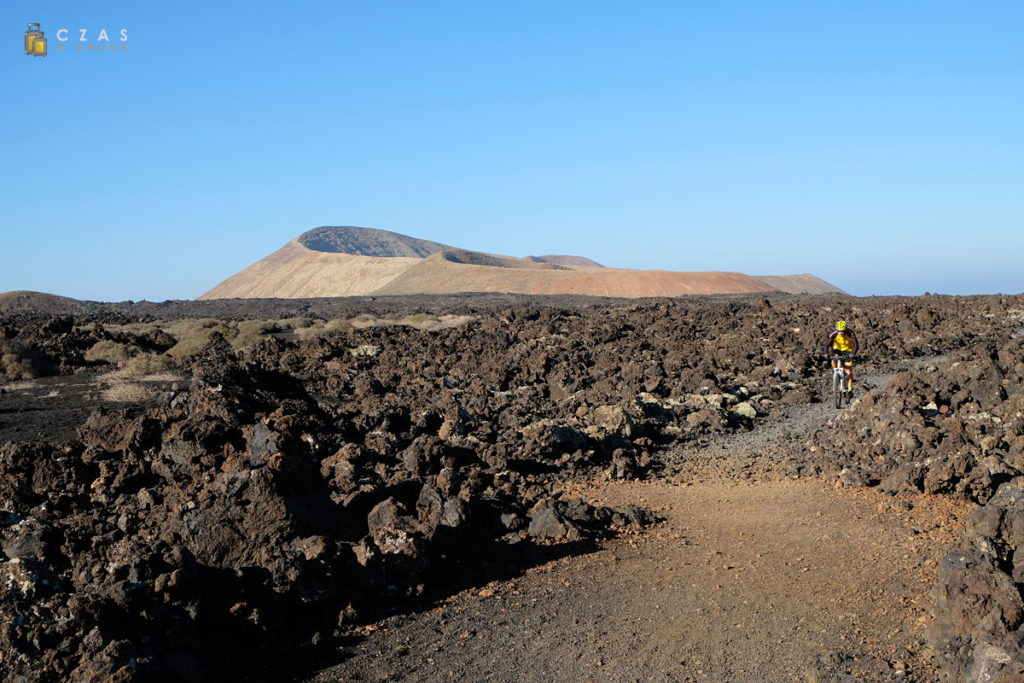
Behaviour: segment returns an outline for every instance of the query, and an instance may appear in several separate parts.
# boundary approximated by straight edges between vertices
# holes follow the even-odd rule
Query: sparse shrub
[[[0,338],[0,382],[5,382],[22,379],[31,379],[38,376],[31,361],[31,355],[29,351],[20,345]]]
[[[183,320],[164,327],[164,331],[175,338],[178,342],[166,352],[176,360],[195,354],[205,347],[212,333],[218,331],[237,351],[254,346],[259,340],[268,335],[284,331],[293,331],[300,336],[305,327],[322,323],[309,318],[290,318],[281,320],[246,320],[235,322],[212,319],[199,319]]]
[[[105,386],[101,393],[103,400],[111,402],[140,402],[148,399],[154,394],[154,389],[141,383],[122,378],[111,378],[105,381]]]
[[[19,380],[6,383],[3,388],[7,391],[22,391],[35,389],[39,387],[39,383],[34,380]]]
[[[240,336],[243,335],[259,337],[276,332],[280,330],[280,324],[276,321],[254,320],[244,320],[236,323],[235,325],[238,330]]]
[[[209,334],[186,337],[179,339],[176,345],[169,350],[167,353],[176,359],[181,359],[196,354],[206,345]]]
[[[240,350],[254,346],[259,340],[268,335],[280,330],[279,323],[275,321],[253,320],[244,320],[233,324],[237,331],[236,337],[229,340],[234,349]]]
[[[299,338],[303,340],[313,339],[322,336],[326,333],[326,329],[324,321],[317,321],[309,327],[299,328],[294,331]]]
[[[219,332],[229,344],[238,337],[238,329],[227,324],[212,320],[213,325],[180,326],[178,335],[170,332],[179,342],[166,352],[175,359],[185,358],[201,351],[207,344],[213,332]],[[200,323],[206,321],[194,321]]]
[[[307,328],[315,325],[318,321],[315,319],[307,317],[294,317],[292,318],[288,318],[280,319],[274,322],[277,326],[279,330],[297,330],[303,328]]]
[[[428,321],[437,322],[439,318],[434,314],[422,312],[408,315],[403,320],[404,323],[410,325],[420,324]]]
[[[93,345],[85,354],[85,360],[92,362],[104,362],[113,365],[122,365],[142,351],[134,345],[116,342],[112,340],[100,340]]]
[[[441,324],[440,320],[436,315],[428,313],[417,313],[406,316],[399,321],[399,324],[406,325],[421,330],[433,330],[438,328]]]
[[[327,322],[325,326],[326,331],[331,332],[347,331],[352,329],[351,323],[348,319],[337,318]]]
[[[375,316],[364,313],[356,316],[348,321],[354,329],[362,329],[379,325],[381,321]]]
[[[438,321],[438,325],[436,329],[444,329],[457,328],[467,324],[475,319],[475,316],[469,315],[458,315],[448,314],[440,317]]]
[[[101,325],[94,323],[81,326],[76,329],[88,331],[94,331],[98,325],[110,333],[126,333],[135,336],[144,336],[154,333],[160,329],[161,324],[158,320],[148,322],[139,322],[119,324],[110,323]]]
[[[147,353],[140,353],[128,360],[117,374],[126,377],[143,377],[171,372],[175,369],[175,360],[167,354]]]
[[[263,338],[263,335],[247,334],[239,333],[235,338],[230,341],[232,347],[236,350],[240,350],[254,346],[259,340]]]
[[[345,319],[338,318],[333,320],[313,319],[304,319],[305,325],[293,328],[292,333],[301,340],[306,340],[321,337],[339,331],[345,331],[351,329],[351,325],[349,321]]]
[[[192,319],[183,319],[163,326],[163,330],[179,341],[185,338],[195,337],[204,331],[224,324],[222,321],[211,318],[194,318]]]

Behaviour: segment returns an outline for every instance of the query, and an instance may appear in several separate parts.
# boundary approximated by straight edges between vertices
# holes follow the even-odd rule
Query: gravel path
[[[425,612],[384,620],[344,653],[349,658],[314,680],[453,680],[676,681],[935,680],[922,638],[927,590],[934,580],[935,564],[954,537],[956,512],[942,499],[908,509],[870,489],[837,489],[815,480],[751,483],[725,482],[690,486],[640,482],[605,484],[585,492],[604,504],[643,503],[657,510],[666,520],[650,531],[608,542],[599,551],[543,564],[510,581],[499,581],[470,589]]]
[[[823,403],[795,407],[757,429],[671,454],[664,477],[652,482],[596,482],[573,490],[591,502],[609,505],[640,504],[656,511],[664,520],[649,530],[607,541],[593,551],[549,561],[510,578],[470,588],[420,613],[396,616],[357,633],[338,657],[342,660],[310,681],[361,680],[760,681],[937,680],[923,637],[929,589],[935,579],[936,565],[954,539],[966,508],[947,498],[885,496],[876,489],[838,488],[823,480],[780,475],[788,452],[837,411]],[[889,372],[865,372],[858,382],[861,391],[888,381]]]
[[[713,436],[667,453],[663,458],[665,468],[658,476],[668,481],[683,483],[717,481],[723,478],[755,479],[765,481],[792,477],[800,468],[788,465],[793,461],[794,450],[802,447],[802,442],[810,432],[840,414],[846,407],[838,410],[827,399],[820,402],[778,407],[779,414],[757,422],[755,429]],[[855,402],[865,393],[888,382],[896,372],[893,368],[880,369],[867,366],[858,368],[855,377]],[[822,368],[821,395],[825,396],[827,391],[828,369]]]

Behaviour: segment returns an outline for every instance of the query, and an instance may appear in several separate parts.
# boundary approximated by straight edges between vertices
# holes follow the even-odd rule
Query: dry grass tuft
[[[155,395],[155,389],[146,385],[141,382],[117,377],[104,378],[104,387],[101,392],[102,399],[109,402],[140,402],[145,401]]]
[[[22,380],[18,381],[15,381],[4,384],[3,387],[6,391],[22,391],[34,389],[39,387],[39,383],[33,380]]]
[[[423,313],[419,313],[404,317],[392,324],[397,324],[409,326],[422,331],[432,331],[453,328],[462,326],[474,319],[474,316],[462,315],[446,315],[438,316],[434,314]]]
[[[280,330],[293,330],[312,327],[321,320],[308,317],[294,317],[290,318],[285,318],[274,321]]]
[[[11,341],[0,339],[0,382],[5,382],[23,379],[31,379],[37,376],[31,362],[29,351],[23,347]]]
[[[266,336],[289,328],[289,323],[306,324],[309,319],[299,318],[276,321],[252,320],[236,321],[223,321],[207,318],[201,319],[182,320],[164,327],[164,331],[174,337],[178,343],[166,353],[176,359],[185,358],[201,351],[207,344],[213,332],[217,332],[238,351],[253,346]]]
[[[114,372],[115,375],[123,377],[148,377],[171,372],[176,368],[174,359],[167,354],[141,353],[126,362],[122,367]]]
[[[141,352],[137,346],[128,344],[121,343],[110,340],[99,340],[84,354],[85,360],[92,362],[100,361],[113,365],[122,365]]]
[[[439,316],[432,313],[420,312],[395,319],[381,318],[368,314],[361,314],[347,321],[351,328],[362,329],[372,327],[401,325],[424,331],[434,331],[462,326],[473,320],[475,316],[463,315],[454,315],[448,314]]]
[[[367,312],[348,319],[343,318],[327,319],[306,316],[266,320],[225,321],[212,318],[185,319],[161,325],[160,329],[175,338],[177,342],[165,355],[171,360],[155,360],[164,356],[147,354],[134,346],[105,341],[98,342],[87,354],[88,360],[102,360],[121,367],[134,368],[134,373],[144,375],[157,371],[172,369],[173,362],[198,353],[207,345],[213,332],[218,332],[237,351],[249,349],[267,337],[273,335],[302,340],[314,339],[331,334],[370,327],[404,325],[427,331],[439,330],[464,324],[473,316],[438,315],[430,313],[417,313],[398,318],[380,318]],[[135,324],[131,331],[150,332],[158,329],[152,322],[144,325]],[[156,363],[167,367],[152,367]],[[132,326],[122,326],[126,331]]]
[[[178,341],[167,353],[177,360],[199,353],[207,344],[214,331],[220,333],[229,343],[234,341],[238,335],[238,329],[229,322],[224,322],[213,319],[192,319],[180,321],[164,329]]]
[[[181,380],[182,376],[176,372],[174,359],[165,354],[143,353],[133,358],[120,368],[104,375],[101,380],[101,396],[106,402],[131,403],[143,402],[155,396],[157,389],[156,385],[161,383],[166,384]]]
[[[383,323],[380,319],[373,315],[364,313],[356,316],[348,321],[352,328],[357,329],[361,329],[378,326]]]

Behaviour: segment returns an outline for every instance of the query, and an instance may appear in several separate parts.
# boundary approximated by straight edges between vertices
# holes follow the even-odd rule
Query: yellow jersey
[[[844,331],[836,331],[832,336],[832,349],[837,351],[850,352],[855,350],[856,346],[856,341],[853,335]]]

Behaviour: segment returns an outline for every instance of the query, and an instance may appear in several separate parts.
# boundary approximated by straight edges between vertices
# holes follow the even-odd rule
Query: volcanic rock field
[[[879,298],[776,295],[626,300],[501,295],[303,300],[90,304],[8,307],[0,318],[0,666],[4,680],[304,680],[342,660],[355,632],[549,562],[593,551],[626,535],[642,538],[665,524],[657,509],[639,504],[606,505],[585,496],[589,484],[687,478],[688,471],[725,479],[817,479],[841,488],[868,488],[918,507],[946,498],[965,503],[962,531],[936,568],[925,633],[933,670],[886,669],[892,680],[1020,680],[1024,673],[1024,407],[1024,296]],[[828,365],[821,357],[826,336],[842,317],[862,342],[858,370],[873,377],[841,411],[824,404]],[[753,468],[708,467],[723,443],[770,444]],[[786,419],[809,406],[829,413],[799,430],[782,429]],[[822,678],[845,681],[839,663]]]

